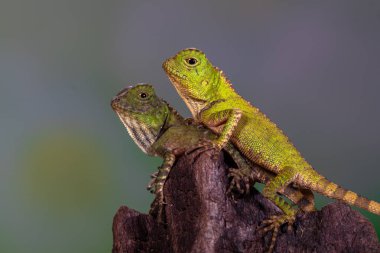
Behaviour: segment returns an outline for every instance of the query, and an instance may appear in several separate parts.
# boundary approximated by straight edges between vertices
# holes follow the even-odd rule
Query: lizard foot
[[[151,179],[148,184],[146,188],[146,189],[152,193],[156,192],[155,191],[156,185],[156,179],[158,175],[158,170],[156,173],[155,171],[152,175],[151,173],[151,177],[150,175]]]
[[[188,155],[196,151],[200,153],[203,152],[210,150],[213,150],[220,151],[221,149],[220,145],[219,145],[212,141],[207,139],[201,139],[198,143],[194,145],[189,147],[185,154]],[[218,156],[216,155],[210,157],[215,160],[218,159]]]
[[[229,171],[228,176],[231,180],[229,186],[227,190],[227,194],[231,194],[233,196],[232,192],[236,189],[238,193],[242,195],[249,194],[251,185],[250,183],[250,179],[239,169],[234,168],[230,168]]]
[[[283,215],[273,215],[271,216],[267,219],[262,222],[262,227],[258,228],[258,232],[265,233],[271,230],[273,230],[271,241],[268,251],[268,253],[269,253],[273,252],[278,233],[278,232],[280,228],[283,224],[287,223],[287,230],[290,231],[295,220],[295,214],[285,214]]]

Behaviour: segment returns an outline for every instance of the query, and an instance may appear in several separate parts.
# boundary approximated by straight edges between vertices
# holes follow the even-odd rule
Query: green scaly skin
[[[267,183],[263,191],[263,195],[273,201],[285,214],[271,217],[263,222],[266,226],[265,232],[273,229],[273,237],[269,251],[273,250],[276,235],[280,226],[284,223],[292,224],[295,220],[296,210],[278,196],[276,192],[290,184],[306,189],[312,190],[331,198],[339,199],[349,204],[358,206],[371,212],[380,215],[380,204],[362,197],[351,191],[346,190],[328,180],[316,172],[289,140],[287,136],[265,115],[235,92],[230,83],[222,71],[212,65],[203,52],[197,49],[190,48],[181,51],[163,63],[163,67],[172,83],[189,108],[195,120],[209,128],[219,136],[218,140],[204,141],[207,145],[218,149],[223,148],[229,140],[240,150],[243,155],[256,164],[278,175]]]
[[[123,89],[112,100],[111,105],[135,142],[140,148],[144,152],[152,156],[158,156],[164,158],[164,162],[159,168],[158,173],[153,174],[153,179],[148,188],[155,192],[156,198],[152,207],[150,213],[154,213],[156,208],[158,209],[158,219],[161,220],[162,209],[164,202],[163,187],[177,156],[182,154],[189,150],[193,149],[203,139],[207,139],[216,140],[217,137],[212,132],[205,128],[191,124],[181,116],[163,100],[156,95],[152,86],[147,84],[140,84]],[[224,149],[233,158],[239,169],[230,169],[231,184],[228,191],[236,188],[242,193],[247,193],[254,182],[266,183],[273,177],[273,173],[268,172],[246,160],[229,142]],[[304,203],[304,209],[314,208],[314,198],[305,198],[302,192],[292,187],[288,187],[279,192],[287,197],[294,203]],[[239,187],[241,179],[245,184],[244,188]]]

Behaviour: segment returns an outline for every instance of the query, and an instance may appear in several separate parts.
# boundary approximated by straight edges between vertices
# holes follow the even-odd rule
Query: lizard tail
[[[347,203],[369,211],[370,212],[375,214],[380,215],[380,203],[366,198],[361,196],[354,192],[347,190],[332,182],[328,180],[322,176],[318,174],[319,181],[318,179],[315,183],[306,183],[309,188],[321,194],[331,198],[341,200]]]

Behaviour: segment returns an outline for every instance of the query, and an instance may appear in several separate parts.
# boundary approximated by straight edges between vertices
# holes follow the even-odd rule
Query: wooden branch
[[[171,172],[164,188],[166,200],[165,212],[166,224],[158,224],[153,217],[146,214],[142,214],[127,207],[120,207],[114,218],[113,227],[114,242],[112,253],[139,252],[174,252],[178,253],[197,252],[217,253],[224,252],[265,252],[270,244],[271,234],[262,235],[256,231],[262,219],[279,212],[278,208],[255,190],[248,196],[233,199],[225,194],[228,186],[227,166],[221,153],[217,159],[212,159],[212,150],[204,153],[180,157]],[[373,227],[360,213],[340,202],[336,202],[325,207],[320,211],[298,215],[292,231],[283,230],[279,232],[274,252],[380,252],[380,245]]]

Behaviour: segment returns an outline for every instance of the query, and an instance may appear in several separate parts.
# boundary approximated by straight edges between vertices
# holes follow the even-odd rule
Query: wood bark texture
[[[234,165],[226,163],[223,154],[215,154],[212,150],[202,153],[186,155],[179,158],[172,170],[165,185],[164,191],[166,204],[164,210],[165,224],[158,223],[154,217],[146,214],[140,213],[125,206],[120,207],[114,218],[113,225],[113,253],[139,252],[192,253],[251,252],[258,253],[267,251],[271,238],[271,233],[263,234],[256,231],[260,224],[266,217],[280,212],[278,208],[254,189],[249,195],[232,197],[226,194],[229,182],[227,176],[228,168]],[[283,253],[288,252],[360,252],[371,253],[380,252],[380,245],[376,234],[373,225],[358,212],[339,201],[326,206],[319,211],[315,212],[298,214],[296,221],[291,231],[287,231],[286,226],[279,233],[274,251]]]

